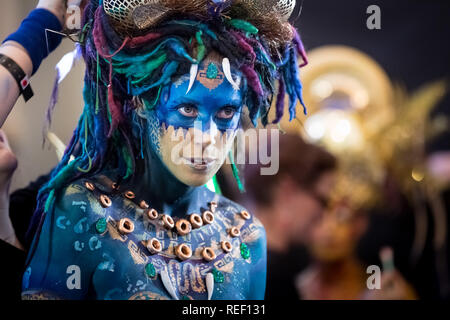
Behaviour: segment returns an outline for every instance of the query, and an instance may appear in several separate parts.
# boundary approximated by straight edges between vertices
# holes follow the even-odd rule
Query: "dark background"
[[[393,82],[403,84],[410,92],[429,82],[445,77],[450,78],[450,1],[425,0],[421,1],[409,0],[386,0],[382,1],[354,0],[297,0],[297,6],[292,18],[301,35],[306,49],[310,50],[323,45],[345,45],[357,48],[375,59],[385,70]],[[366,26],[366,21],[369,16],[366,12],[369,5],[378,5],[381,10],[381,30],[369,30]],[[443,149],[450,150],[450,132],[448,131],[429,145],[429,151]],[[450,116],[450,99],[449,95],[441,102],[433,114],[443,113]],[[302,4],[301,14],[296,20]]]

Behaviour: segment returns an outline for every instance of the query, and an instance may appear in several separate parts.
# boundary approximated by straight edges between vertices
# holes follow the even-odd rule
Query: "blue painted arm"
[[[69,186],[56,201],[54,207],[47,215],[40,236],[36,237],[30,250],[27,267],[23,277],[22,292],[22,299],[85,299],[88,294],[92,275],[98,263],[98,250],[101,245],[96,236],[95,225],[95,220],[88,197],[79,186]]]
[[[259,235],[258,239],[254,242],[249,244],[249,248],[252,255],[252,268],[250,274],[250,283],[249,300],[264,300],[265,294],[266,283],[267,265],[267,243],[266,234],[264,229],[262,225],[259,229]]]

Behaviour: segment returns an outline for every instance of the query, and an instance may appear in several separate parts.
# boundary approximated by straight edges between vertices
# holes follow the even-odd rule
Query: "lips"
[[[212,167],[218,159],[208,158],[183,158],[186,165],[187,165],[196,170],[202,171],[206,171],[212,168]]]

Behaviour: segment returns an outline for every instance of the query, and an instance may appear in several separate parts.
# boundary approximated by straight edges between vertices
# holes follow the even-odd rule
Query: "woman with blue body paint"
[[[92,0],[86,8],[83,21],[84,39],[80,46],[86,65],[84,97],[86,105],[78,126],[61,162],[54,170],[50,180],[39,192],[38,205],[29,233],[33,238],[23,279],[22,299],[113,299],[117,300],[178,299],[264,299],[266,272],[266,237],[262,224],[242,207],[208,190],[204,185],[213,178],[229,154],[236,134],[241,125],[245,107],[255,125],[259,118],[265,126],[272,101],[276,104],[276,123],[283,117],[285,93],[290,97],[289,115],[294,119],[297,102],[301,100],[298,54],[306,61],[300,38],[276,6],[262,6],[252,1],[195,1],[165,0],[157,4],[130,6],[118,16],[114,1]]]

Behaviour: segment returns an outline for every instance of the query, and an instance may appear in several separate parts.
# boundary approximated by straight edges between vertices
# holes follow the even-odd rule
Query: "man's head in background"
[[[279,144],[279,173],[274,176],[265,176],[260,174],[260,166],[250,165],[246,167],[245,176],[247,195],[255,213],[265,226],[268,234],[269,247],[276,250],[285,250],[289,244],[305,241],[311,225],[316,218],[320,216],[326,205],[334,183],[334,173],[337,168],[337,160],[331,154],[319,147],[304,142],[298,135],[287,134],[280,136]]]

